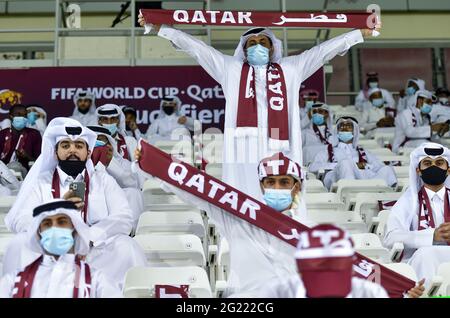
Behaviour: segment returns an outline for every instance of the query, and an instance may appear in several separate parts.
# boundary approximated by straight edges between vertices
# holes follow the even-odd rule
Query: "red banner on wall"
[[[96,95],[96,106],[108,103],[132,106],[138,111],[138,123],[142,131],[146,130],[148,126],[158,115],[160,100],[164,95],[176,95],[182,100],[182,110],[185,114],[201,121],[204,129],[211,127],[223,129],[225,100],[221,86],[215,81],[199,66],[150,66],[148,67],[59,67],[20,69],[8,69],[0,70],[0,119],[6,117],[11,104],[17,103],[42,105],[47,113],[48,120],[58,116],[70,116],[74,108],[73,98],[77,91],[87,89]],[[301,85],[306,87],[310,86],[324,95],[323,76],[323,70],[321,69]]]

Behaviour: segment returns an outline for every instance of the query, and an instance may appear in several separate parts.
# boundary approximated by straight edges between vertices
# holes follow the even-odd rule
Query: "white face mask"
[[[448,104],[448,98],[446,97],[440,97],[439,100],[440,103],[443,104]]]

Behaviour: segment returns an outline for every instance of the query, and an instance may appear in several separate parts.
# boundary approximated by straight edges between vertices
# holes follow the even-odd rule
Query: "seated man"
[[[11,168],[24,172],[28,171],[30,162],[35,161],[40,154],[41,142],[42,141],[41,134],[36,129],[28,128],[26,127],[28,122],[27,117],[27,110],[25,106],[20,104],[16,104],[9,109],[9,117],[12,123],[10,128],[6,128],[0,131],[0,159]]]
[[[419,278],[425,278],[425,284],[429,286],[432,278],[437,272],[438,266],[444,262],[450,262],[450,216],[449,203],[450,189],[449,174],[450,152],[448,148],[436,143],[424,143],[413,151],[410,156],[409,187],[393,207],[389,216],[386,227],[384,241],[385,246],[391,248],[395,242],[402,242],[405,247],[402,261],[411,265],[415,270]]]
[[[387,90],[379,87],[378,73],[374,72],[369,72],[365,75],[367,76],[366,84],[366,88],[360,91],[356,98],[355,103],[355,108],[360,111],[364,111],[365,106],[370,99],[370,95],[369,91],[376,88],[380,90],[382,95],[384,98],[384,103],[388,109],[395,109],[395,101],[393,98],[391,93]]]
[[[84,126],[97,124],[96,108],[95,103],[95,95],[90,93],[89,91],[80,91],[74,96],[74,100],[75,107],[72,115],[70,118],[74,119],[80,122]]]
[[[450,95],[450,91],[446,88],[445,87],[441,87],[436,89],[435,94],[438,99],[439,104],[440,104],[443,106],[450,106],[449,99]]]
[[[190,136],[189,130],[194,131],[194,120],[190,117],[181,114],[181,100],[175,96],[168,96],[161,99],[160,108],[158,116],[151,124],[148,128],[146,133],[146,137],[149,142],[153,143],[158,140],[171,140],[172,132],[175,131],[179,134]]]
[[[318,102],[312,105],[308,115],[311,119],[309,126],[302,131],[302,138],[303,160],[305,166],[309,165],[314,159],[318,152],[327,148],[328,145],[334,143],[335,137],[332,132],[332,117],[333,117],[328,105]]]
[[[15,202],[5,219],[5,224],[10,231],[22,234],[15,237],[5,253],[3,271],[9,273],[30,262],[29,254],[20,252],[24,249],[24,236],[32,220],[32,212],[35,207],[56,198],[62,198],[75,202],[85,222],[89,226],[91,249],[87,259],[92,268],[100,269],[114,281],[120,285],[123,281],[125,274],[130,267],[146,265],[146,260],[141,247],[128,235],[132,232],[133,216],[125,194],[113,178],[100,166],[94,167],[90,157],[98,136],[75,120],[66,118],[55,118],[50,123],[44,135],[42,153],[25,179]],[[73,188],[72,184],[79,186],[79,191]],[[114,261],[120,256],[120,262]]]
[[[396,109],[398,114],[407,108],[408,104],[410,103],[410,99],[412,99],[417,91],[421,90],[425,90],[425,81],[421,79],[415,78],[411,78],[407,80],[406,89],[404,89],[400,90],[400,96],[398,100]]]
[[[416,147],[423,143],[431,140],[432,141],[439,142],[441,136],[449,131],[449,124],[445,122],[443,123],[439,123],[433,122],[435,116],[432,114],[433,106],[433,96],[431,92],[423,90],[419,90],[414,94],[413,98],[409,99],[409,103],[406,109],[397,116],[395,120],[395,133],[392,151],[397,153],[401,147]]]
[[[11,170],[11,169],[8,168],[6,164],[1,161],[0,162],[0,197],[3,196],[7,196],[12,195],[19,190],[21,184]]]
[[[127,136],[131,136],[135,138],[137,140],[142,137],[142,134],[137,125],[136,121],[137,117],[137,113],[135,109],[133,107],[122,105],[124,106],[121,106],[122,111],[125,115],[125,119],[126,127],[125,131]]]
[[[309,167],[309,171],[315,173],[322,169],[331,171],[326,172],[324,179],[324,184],[329,190],[333,183],[341,179],[381,179],[385,180],[388,186],[393,186],[398,182],[393,168],[385,165],[369,152],[358,146],[359,136],[359,126],[357,120],[351,117],[340,117],[336,123],[336,134],[338,138],[337,144],[328,146],[328,148],[318,153],[313,162]]]
[[[174,193],[184,201],[205,211],[220,233],[228,242],[230,249],[230,272],[228,280],[227,289],[224,294],[229,295],[236,293],[245,292],[250,294],[255,293],[264,282],[273,279],[279,279],[296,273],[296,268],[292,256],[292,247],[284,242],[263,230],[223,210],[212,205],[189,193],[167,183],[163,182],[161,188]],[[280,212],[287,215],[308,226],[314,224],[307,219],[306,208],[302,192],[304,176],[302,170],[298,164],[286,157],[281,152],[264,159],[259,163],[258,172],[261,190],[264,195],[264,200],[267,205]],[[141,155],[139,150],[136,150],[136,159],[139,160]]]
[[[382,90],[378,88],[372,88],[367,92],[368,100],[364,103],[363,112],[361,120],[360,127],[363,128],[367,137],[372,138],[374,133],[377,128],[394,127],[394,120],[396,113],[394,108],[388,108]]]
[[[116,143],[116,148],[118,152],[124,159],[131,160],[133,154],[137,144],[135,137],[127,136],[125,132],[125,115],[120,108],[120,107],[114,104],[106,104],[97,108],[97,115],[98,125],[102,126],[109,130],[111,136],[115,139]]]
[[[100,160],[104,167],[106,167],[106,171],[113,177],[125,193],[130,207],[133,213],[133,229],[135,229],[140,215],[144,209],[143,195],[141,191],[141,186],[145,180],[140,180],[140,176],[132,171],[132,162],[123,158],[117,151],[116,141],[110,134],[109,130],[101,126],[88,126],[88,128],[97,134],[97,139],[95,147],[93,151],[92,158],[94,165],[97,165]]]
[[[102,298],[121,297],[121,291],[104,275],[100,269],[93,269],[84,261],[84,257],[88,254],[90,241],[89,228],[83,221],[75,204],[71,201],[57,200],[38,206],[33,211],[33,218],[30,229],[27,234],[26,248],[33,253],[34,260],[16,272],[5,275],[0,281],[0,298]]]

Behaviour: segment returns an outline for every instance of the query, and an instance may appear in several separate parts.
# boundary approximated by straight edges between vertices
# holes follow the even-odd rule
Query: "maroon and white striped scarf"
[[[117,134],[118,138],[116,139],[117,143],[117,150],[120,155],[125,159],[130,160],[127,146],[125,138],[119,133]]]
[[[14,286],[14,291],[13,298],[31,298],[31,293],[35,277],[39,267],[41,264],[43,259],[42,255],[32,263],[25,268],[24,271],[20,272],[17,276],[18,279]],[[81,273],[81,261],[77,255],[75,258],[75,274],[73,292],[73,298],[79,298],[80,294],[79,290]],[[84,298],[89,298],[91,293],[91,271],[89,265],[83,261],[84,269],[85,284],[86,288],[81,296]]]
[[[391,210],[393,206],[394,206],[397,201],[398,200],[391,201],[393,200],[378,200],[378,205],[379,211],[386,210]]]
[[[426,191],[423,185],[418,193],[419,205],[418,231],[430,228],[436,228],[436,226],[433,215],[433,211]],[[449,199],[450,191],[447,187],[445,192],[444,207],[444,218],[445,222],[450,222],[450,214]]]
[[[288,103],[286,85],[283,71],[280,65],[276,63],[271,63],[267,65],[266,77],[267,83],[266,83],[268,114],[268,129],[269,143],[276,144],[271,149],[277,148],[280,149],[289,149],[289,130],[288,107]],[[255,69],[247,63],[243,63],[241,72],[238,103],[238,107],[236,123],[236,128],[252,128],[257,129],[258,125],[258,117],[255,84]]]

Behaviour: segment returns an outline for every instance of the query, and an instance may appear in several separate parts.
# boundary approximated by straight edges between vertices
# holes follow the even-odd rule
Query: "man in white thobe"
[[[405,247],[402,261],[411,265],[415,270],[418,278],[425,278],[425,285],[430,286],[431,281],[441,263],[450,261],[450,214],[448,206],[450,191],[450,181],[448,177],[450,170],[450,152],[448,148],[436,143],[423,143],[410,154],[409,187],[393,207],[389,215],[385,230],[384,244],[387,248],[391,248],[395,242],[402,242]]]
[[[128,200],[128,203],[133,213],[133,229],[135,231],[140,214],[144,211],[144,201],[141,189],[141,185],[144,181],[138,174],[132,171],[132,164],[130,160],[125,159],[118,153],[115,139],[110,134],[109,130],[101,126],[88,126],[88,128],[97,134],[97,139],[92,158],[96,158],[102,156],[102,152],[106,152],[106,160],[100,162],[105,166],[107,171],[116,181],[125,193]],[[100,164],[94,161],[94,165]]]
[[[78,91],[73,100],[75,107],[72,116],[68,117],[78,121],[84,126],[97,124],[96,108],[95,103],[95,95],[87,91]]]
[[[150,125],[147,130],[146,135],[147,140],[152,144],[159,140],[179,140],[180,138],[185,139],[185,138],[190,139],[190,134],[189,130],[194,131],[194,122],[193,118],[186,116],[181,113],[181,100],[175,96],[167,96],[161,99],[158,116]]]
[[[328,145],[335,143],[335,137],[333,132],[332,119],[333,115],[328,105],[321,102],[317,102],[310,107],[310,114],[311,120],[309,126],[302,131],[302,144],[304,165],[307,166],[311,163],[319,152],[327,148]]]
[[[159,36],[170,40],[175,47],[194,57],[210,76],[216,80],[222,87],[226,101],[225,110],[224,139],[222,173],[223,181],[257,199],[261,199],[261,193],[258,188],[259,181],[254,173],[260,160],[280,151],[297,163],[302,164],[301,129],[299,109],[298,105],[300,85],[322,66],[337,55],[344,55],[351,46],[363,42],[363,36],[370,36],[373,30],[354,30],[327,41],[298,55],[283,57],[282,44],[269,28],[252,28],[243,34],[233,56],[226,55],[182,31],[163,25],[153,25]],[[138,22],[144,27],[145,22],[140,14]],[[245,110],[242,102],[251,103]],[[268,80],[275,84],[267,85]]]
[[[435,116],[433,114],[433,96],[431,92],[424,90],[420,90],[415,93],[413,97],[409,99],[409,103],[406,109],[397,116],[395,120],[395,129],[394,140],[392,150],[397,153],[401,147],[416,147],[425,142],[430,141],[439,142],[439,140],[449,129],[449,124],[445,122],[443,123],[437,123],[433,122]]]
[[[369,91],[371,89],[378,88],[382,93],[384,99],[384,103],[387,108],[395,109],[395,101],[393,98],[391,93],[387,90],[379,87],[378,73],[374,72],[370,72],[366,74],[367,78],[366,83],[367,84],[366,88],[361,90],[357,96],[355,100],[355,108],[360,111],[364,111],[366,103],[370,100],[370,96]]]
[[[309,167],[309,171],[315,173],[322,169],[326,171],[324,179],[324,184],[329,190],[333,183],[341,179],[384,179],[389,187],[397,183],[395,172],[392,167],[385,165],[373,155],[358,145],[359,137],[359,126],[357,121],[351,117],[340,117],[336,123],[336,134],[338,141],[333,147],[329,147],[317,154],[314,161]]]
[[[82,259],[89,253],[90,234],[88,226],[82,220],[75,204],[71,201],[57,200],[36,207],[33,211],[33,219],[27,232],[26,249],[30,251],[30,263],[17,271],[4,275],[0,281],[0,298],[113,298],[122,296],[120,289],[99,269],[94,269]],[[34,273],[34,279],[28,280],[26,284],[21,285],[23,277]]]
[[[253,296],[264,282],[273,279],[279,279],[296,273],[296,269],[292,254],[296,251],[294,247],[259,228],[187,192],[162,181],[161,187],[165,190],[175,194],[184,201],[206,212],[208,216],[216,227],[221,236],[227,240],[230,250],[230,269],[225,296],[243,292]],[[257,176],[260,181],[258,188],[263,194],[264,201],[267,205],[307,226],[316,225],[307,218],[304,194],[304,172],[298,164],[286,157],[280,152],[271,157],[263,159],[258,166]],[[136,151],[136,159],[140,160],[140,152]],[[289,236],[294,233],[284,233]]]
[[[364,103],[363,111],[360,123],[360,127],[364,129],[365,137],[372,138],[377,128],[394,127],[395,109],[387,106],[385,98],[384,93],[381,89],[377,88],[372,88],[367,91],[368,99]]]
[[[31,169],[23,183],[15,203],[5,218],[5,224],[10,231],[21,234],[15,237],[7,249],[4,258],[3,273],[9,273],[30,262],[29,253],[22,253],[24,245],[24,237],[32,220],[32,212],[35,207],[56,198],[63,198],[75,202],[83,215],[84,220],[89,226],[91,249],[87,259],[92,268],[99,268],[115,282],[121,286],[128,269],[134,266],[142,266],[146,264],[145,256],[141,248],[129,235],[132,231],[133,217],[125,194],[114,179],[106,172],[104,167],[98,165],[94,167],[90,157],[98,136],[92,131],[82,126],[76,120],[65,118],[55,118],[50,123],[44,135],[41,155]],[[69,186],[74,182],[83,182],[85,186],[85,193],[76,194]],[[120,256],[120,262],[116,261]]]
[[[417,78],[409,78],[406,84],[406,88],[400,92],[400,96],[398,100],[396,109],[398,114],[407,108],[409,103],[410,103],[410,99],[413,99],[416,92],[420,90],[426,90],[425,87],[425,81],[421,79]]]

